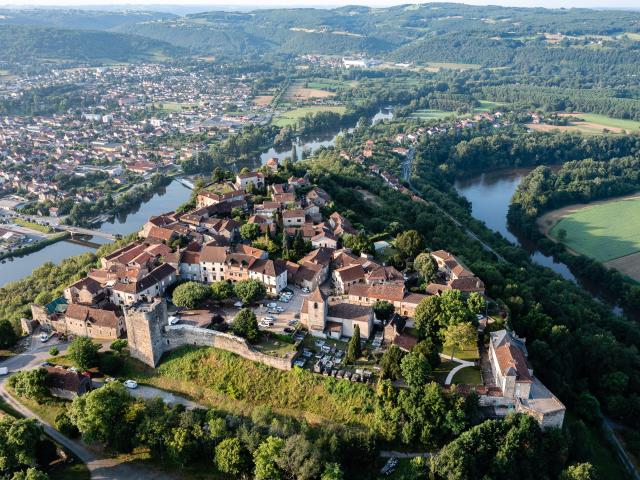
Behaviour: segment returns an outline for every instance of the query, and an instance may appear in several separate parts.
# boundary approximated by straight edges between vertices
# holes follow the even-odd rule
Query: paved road
[[[79,440],[70,439],[61,434],[45,421],[17,402],[7,391],[5,385],[7,377],[0,377],[0,397],[16,410],[26,417],[37,419],[43,426],[45,433],[74,454],[88,467],[92,479],[101,480],[134,480],[150,478],[161,480],[171,480],[176,477],[139,465],[122,463],[120,459],[107,457],[103,452],[91,449]],[[60,343],[53,339],[45,344],[40,343],[37,339],[32,336],[33,340],[25,352],[12,357],[1,363],[13,372],[20,370],[33,368],[37,366],[49,357],[48,351],[53,345],[57,346],[61,353],[65,352],[68,344]],[[155,396],[158,391],[145,386],[143,395]],[[188,400],[173,396],[173,402],[178,403]],[[139,387],[142,393],[143,387]]]
[[[602,423],[604,432],[615,449],[618,456],[621,462],[624,466],[632,479],[636,480],[640,480],[640,473],[635,464],[631,459],[623,444],[620,441],[614,432],[615,425],[613,421],[605,417]]]
[[[487,251],[495,255],[498,260],[502,262],[508,263],[506,259],[487,244],[461,222],[454,217],[444,209],[437,204],[423,198],[424,201],[433,206],[443,215],[453,222],[457,226],[463,230],[468,237],[477,242]],[[407,184],[410,190],[416,195],[422,199],[421,192],[414,188],[411,183],[411,172],[415,151],[414,147],[411,147],[402,166],[402,178]]]

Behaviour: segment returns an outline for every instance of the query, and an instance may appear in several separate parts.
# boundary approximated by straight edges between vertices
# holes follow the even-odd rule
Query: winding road
[[[450,221],[463,230],[468,237],[477,242],[480,243],[483,249],[491,253],[501,262],[508,263],[506,259],[485,242],[481,239],[461,222],[454,217],[444,209],[434,202],[424,199],[421,192],[414,188],[411,182],[411,174],[413,167],[413,161],[415,154],[415,148],[411,147],[402,165],[402,180],[405,181],[409,189],[417,196],[438,210],[443,216],[447,217]]]
[[[93,480],[136,480],[150,478],[161,480],[172,480],[176,477],[143,465],[126,463],[121,459],[107,456],[101,451],[90,447],[79,440],[71,439],[63,435],[41,418],[36,415],[21,404],[7,391],[5,384],[8,376],[2,376],[0,380],[0,398],[21,414],[28,418],[34,418],[42,424],[45,432],[48,436],[71,452],[86,464]],[[1,363],[2,367],[8,367],[11,372],[34,368],[50,357],[48,350],[55,345],[61,353],[65,352],[68,344],[51,341],[45,344],[39,343],[37,337],[33,336],[30,347],[23,353],[14,356]],[[137,390],[133,390],[134,396],[144,398],[159,396],[163,397],[167,403],[181,403],[191,408],[194,404],[188,400],[150,387],[141,387]]]

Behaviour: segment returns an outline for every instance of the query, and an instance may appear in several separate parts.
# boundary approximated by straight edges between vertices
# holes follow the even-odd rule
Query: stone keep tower
[[[310,331],[323,332],[326,326],[327,308],[326,298],[319,288],[318,286],[307,298],[308,327]]]
[[[163,328],[168,324],[167,308],[165,300],[157,297],[148,302],[139,302],[129,307],[125,307],[124,312],[127,331],[128,346],[131,356],[154,368],[159,361],[164,351],[164,342],[162,332]]]

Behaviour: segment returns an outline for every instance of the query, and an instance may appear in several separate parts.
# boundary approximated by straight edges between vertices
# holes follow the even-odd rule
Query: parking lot
[[[293,294],[288,302],[281,301],[277,298],[273,299],[266,298],[260,302],[258,306],[252,308],[255,314],[259,324],[266,317],[273,317],[272,325],[268,326],[260,326],[260,330],[276,333],[286,333],[285,328],[294,330],[299,320],[299,313],[304,299],[308,294],[302,292],[300,288],[289,286],[287,289]],[[217,312],[224,317],[226,323],[230,325],[235,317],[242,308],[231,305],[226,305]],[[275,311],[276,307],[283,311]],[[271,305],[271,307],[266,306]]]

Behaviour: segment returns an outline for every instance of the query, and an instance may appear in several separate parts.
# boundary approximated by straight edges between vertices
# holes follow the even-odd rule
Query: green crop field
[[[559,240],[563,229],[566,233],[566,237],[561,241],[575,251],[599,261],[604,262],[640,251],[640,222],[631,220],[640,218],[640,198],[628,199],[608,202],[586,207],[569,214],[558,222],[549,233],[555,239]]]
[[[434,109],[421,109],[415,111],[411,116],[418,119],[423,120],[435,120],[458,116],[455,112],[451,111],[447,111]]]
[[[613,118],[604,115],[585,113],[572,114],[586,122],[612,128],[618,128],[626,130],[636,130],[640,129],[640,122],[631,120]]]

